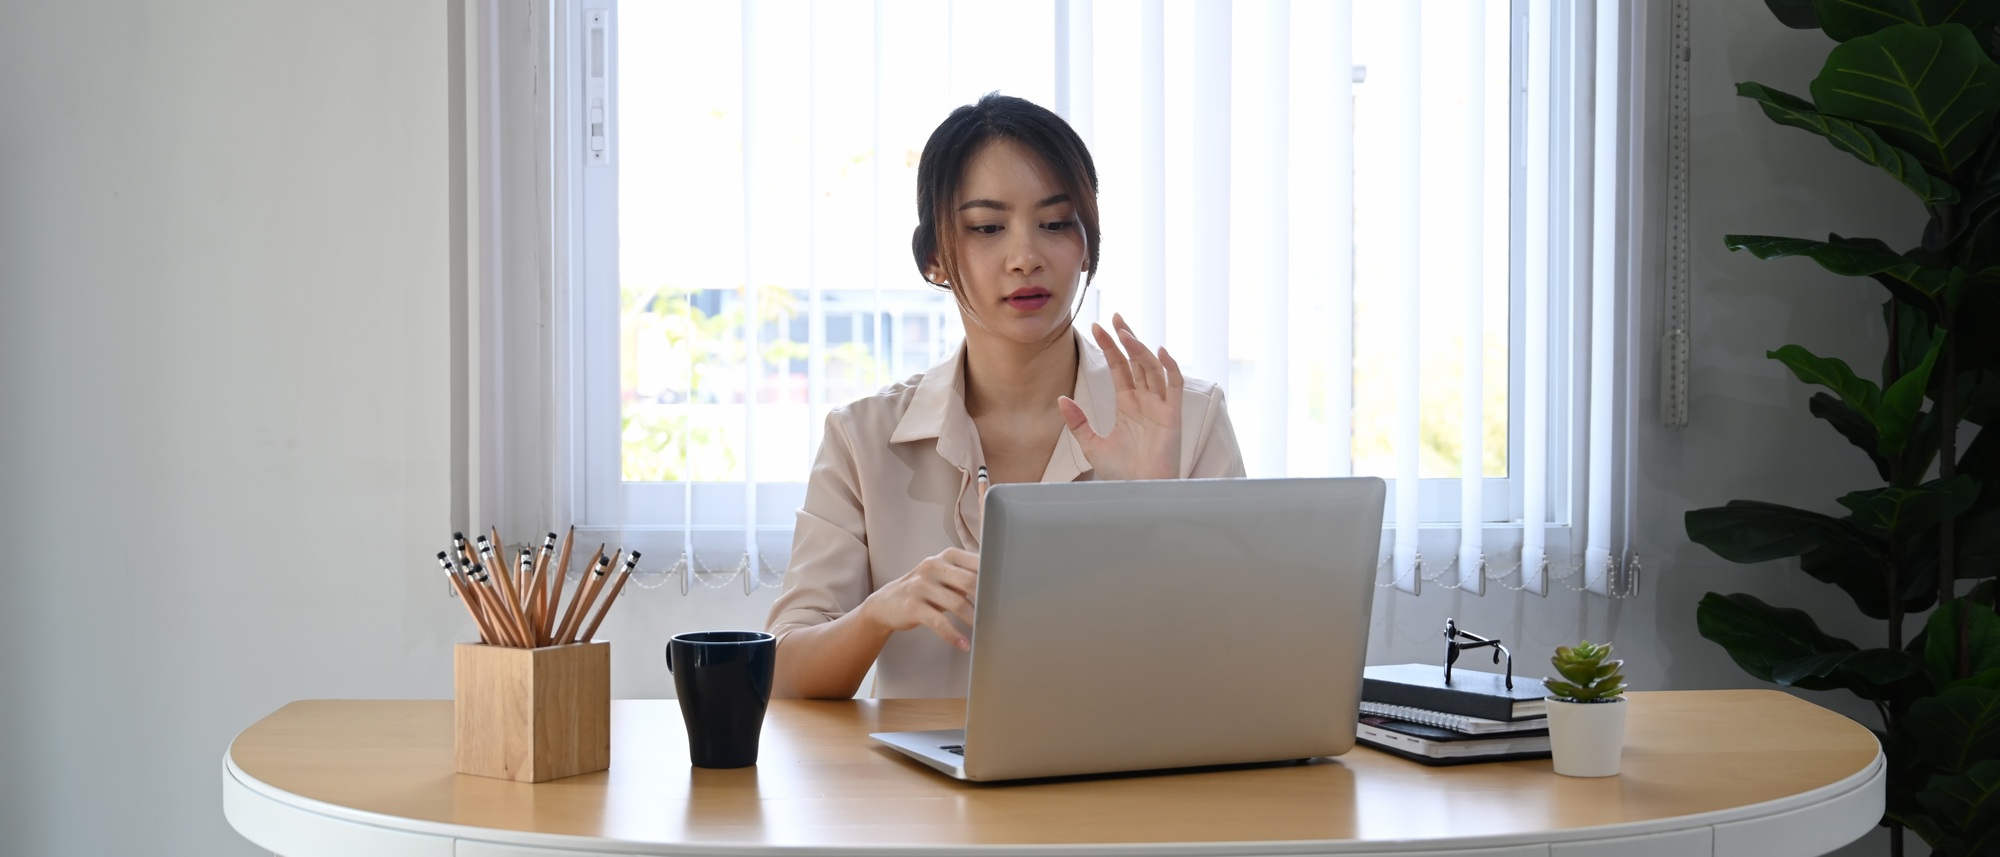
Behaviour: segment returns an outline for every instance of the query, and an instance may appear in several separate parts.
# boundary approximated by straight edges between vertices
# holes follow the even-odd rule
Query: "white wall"
[[[425,563],[450,528],[446,26],[444,3],[69,2],[11,7],[0,37],[0,540],[14,561],[0,588],[0,854],[257,854],[226,827],[218,804],[220,755],[234,733],[291,699],[318,697],[443,697],[449,694],[449,649],[466,622]],[[1893,184],[1801,132],[1773,126],[1732,90],[1743,79],[1802,93],[1827,48],[1821,33],[1786,31],[1757,2],[1695,0],[1693,424],[1679,432],[1644,426],[1640,491],[1645,592],[1622,602],[1562,591],[1540,599],[1497,590],[1480,599],[1433,587],[1417,599],[1384,590],[1378,598],[1371,661],[1434,660],[1443,616],[1507,638],[1523,672],[1537,672],[1549,647],[1582,635],[1616,642],[1639,689],[1755,686],[1692,623],[1703,591],[1744,591],[1814,612],[1830,630],[1866,643],[1880,627],[1787,564],[1734,567],[1687,543],[1680,522],[1685,510],[1747,497],[1831,510],[1831,498],[1873,478],[1865,460],[1805,412],[1807,391],[1761,354],[1791,341],[1870,367],[1881,343],[1874,290],[1797,263],[1765,263],[1720,249],[1724,232],[1875,235],[1902,246],[1916,239],[1918,211]],[[605,632],[616,644],[617,696],[669,694],[657,652],[668,633],[694,627],[755,626],[770,594],[631,592]],[[1847,712],[1866,713],[1836,693],[1807,696]]]
[[[253,854],[219,812],[220,757],[234,733],[290,700],[307,697],[435,697],[448,695],[454,606],[416,562],[448,526],[445,10],[443,3],[63,2],[9,3],[0,38],[0,512],[9,561],[0,576],[0,853],[12,855]]]

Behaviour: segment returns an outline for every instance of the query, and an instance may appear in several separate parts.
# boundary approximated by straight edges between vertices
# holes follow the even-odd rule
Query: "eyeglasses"
[[[1463,650],[1490,647],[1494,649],[1492,662],[1499,664],[1505,657],[1505,685],[1510,691],[1513,687],[1511,654],[1498,638],[1491,639],[1457,629],[1454,619],[1447,618],[1444,629],[1444,636],[1447,641],[1447,653],[1444,665],[1445,684],[1450,685],[1452,666]]]

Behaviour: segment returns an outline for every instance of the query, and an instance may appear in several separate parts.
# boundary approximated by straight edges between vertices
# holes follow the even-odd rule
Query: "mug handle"
[[[665,656],[667,667],[670,673],[674,671],[672,651],[672,643],[670,640],[665,649]]]

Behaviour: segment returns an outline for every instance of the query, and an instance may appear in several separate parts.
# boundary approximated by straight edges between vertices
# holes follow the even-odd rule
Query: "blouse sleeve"
[[[835,409],[826,419],[822,442],[810,474],[805,501],[797,515],[791,559],[782,591],[772,607],[767,622],[768,632],[780,638],[799,628],[831,622],[858,606],[871,592],[868,551],[859,476],[850,430],[843,417],[844,409]]]
[[[1192,451],[1192,462],[1188,469],[1186,478],[1240,478],[1246,476],[1246,468],[1227,412],[1223,390],[1219,385],[1210,385],[1207,406],[1203,411],[1198,427],[1184,426],[1184,432],[1193,427],[1197,440]]]

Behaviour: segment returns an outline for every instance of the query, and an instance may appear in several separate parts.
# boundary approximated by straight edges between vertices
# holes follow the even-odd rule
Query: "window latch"
[[[586,40],[584,109],[585,163],[591,166],[606,166],[610,164],[609,125],[610,105],[608,67],[608,27],[609,9],[587,9],[585,13]]]

